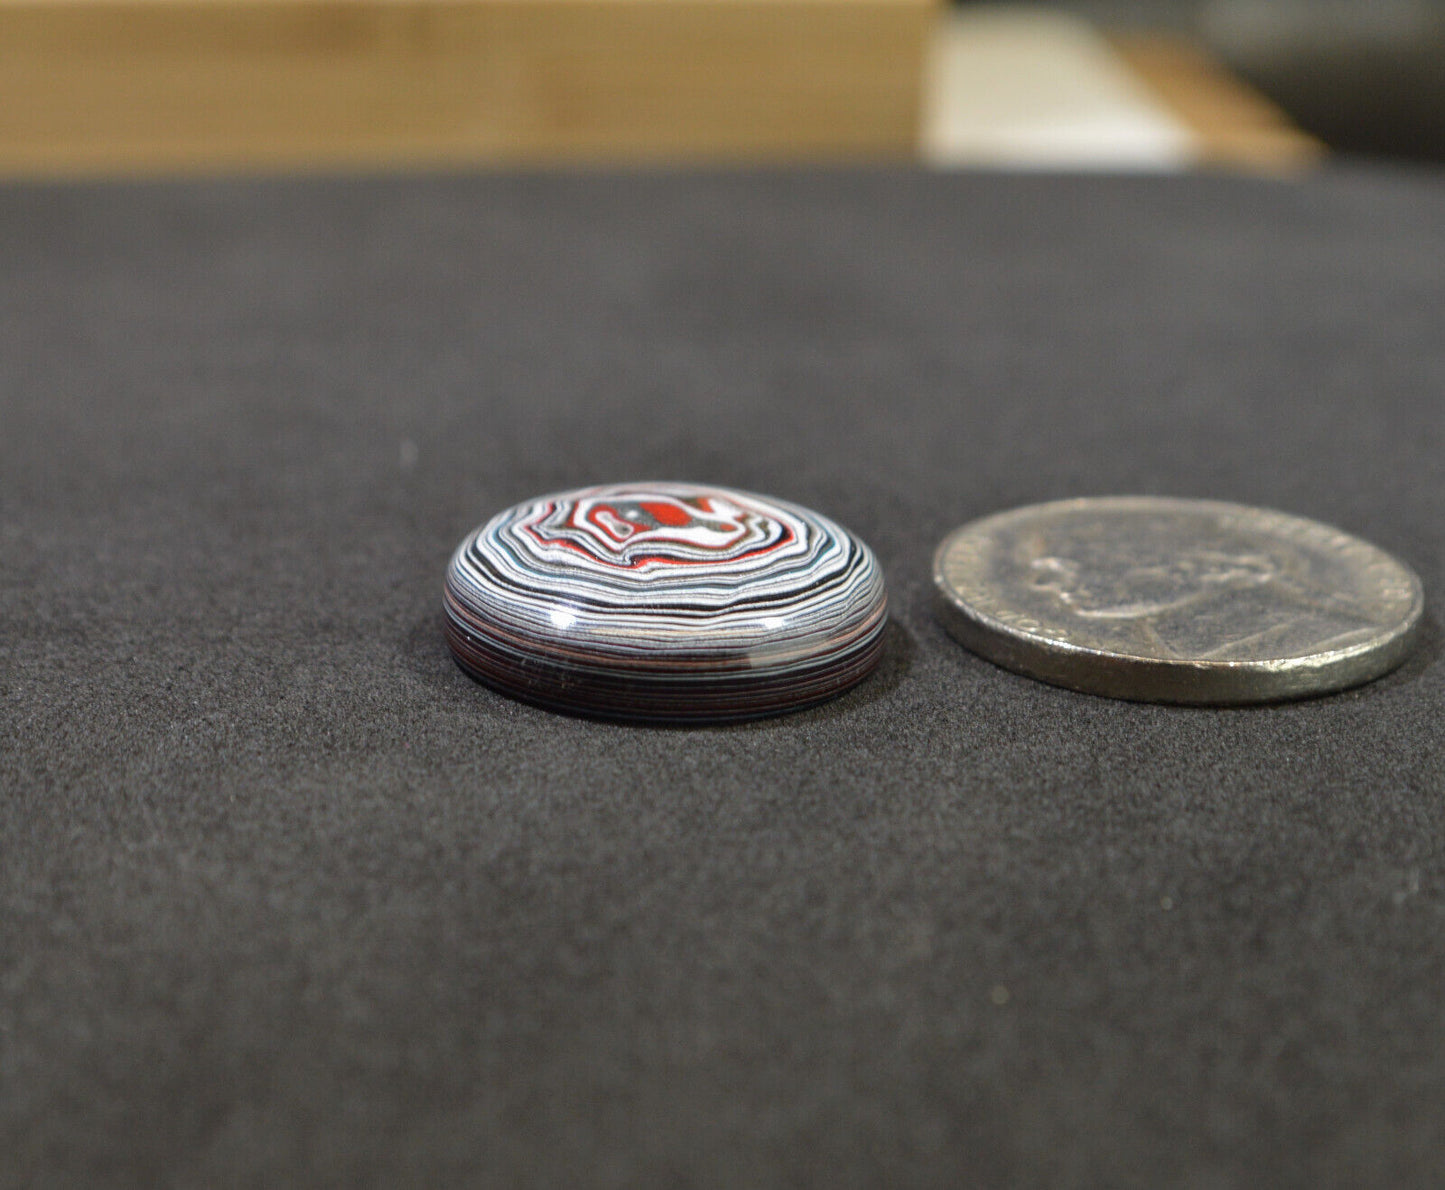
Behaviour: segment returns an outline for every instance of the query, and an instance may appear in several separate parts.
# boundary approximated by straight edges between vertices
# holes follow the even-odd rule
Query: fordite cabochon
[[[869,548],[838,524],[795,505],[739,491],[682,483],[640,483],[593,487],[539,498],[505,510],[466,538],[451,559],[444,584],[447,642],[464,670],[496,689],[546,706],[614,717],[682,721],[741,719],[793,710],[838,694],[867,676],[878,660],[887,601],[880,567]]]

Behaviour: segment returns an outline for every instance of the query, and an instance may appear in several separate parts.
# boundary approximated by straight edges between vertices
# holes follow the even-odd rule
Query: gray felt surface
[[[0,1186],[1430,1186],[1445,1180],[1445,672],[1436,621],[1405,668],[1371,687],[1298,705],[1218,711],[1130,705],[1053,689],[996,669],[952,644],[928,611],[927,558],[945,530],[985,511],[1070,494],[1154,491],[1266,504],[1338,524],[1408,559],[1437,597],[1445,574],[1445,175],[1339,169],[1301,181],[952,177],[891,173],[443,178],[2,189],[0,202]],[[453,544],[494,510],[547,489],[633,477],[698,479],[769,492],[832,514],[875,546],[887,570],[895,612],[882,671],[841,701],[785,719],[715,730],[640,729],[558,716],[498,697],[457,671],[442,644],[439,585]]]

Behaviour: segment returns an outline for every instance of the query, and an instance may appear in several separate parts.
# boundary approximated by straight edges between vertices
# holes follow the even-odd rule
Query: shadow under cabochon
[[[464,539],[449,564],[445,582],[446,634],[461,668],[504,693],[557,709],[611,717],[658,721],[726,721],[791,711],[837,695],[863,679],[878,662],[886,616],[885,584],[876,557],[863,542],[829,519],[790,503],[730,489],[670,481],[593,487],[536,498],[500,513]]]

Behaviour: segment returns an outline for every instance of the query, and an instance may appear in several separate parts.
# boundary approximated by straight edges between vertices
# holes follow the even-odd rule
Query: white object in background
[[[1190,167],[1198,158],[1197,142],[1189,129],[1158,102],[1087,22],[1067,14],[1028,5],[968,7],[947,14],[940,23],[925,93],[921,152],[925,163],[941,168],[977,166],[1032,169],[1173,171]]]

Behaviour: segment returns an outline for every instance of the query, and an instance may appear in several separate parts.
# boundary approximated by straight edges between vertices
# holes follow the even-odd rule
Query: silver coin
[[[999,665],[1054,684],[1116,698],[1191,704],[1236,704],[1290,699],[1342,689],[1380,676],[1403,661],[1415,641],[1423,609],[1422,583],[1408,566],[1368,543],[1324,524],[1270,510],[1210,501],[1146,497],[1081,498],[1020,508],[976,520],[947,536],[934,557],[934,578],[941,620],[957,641]]]

